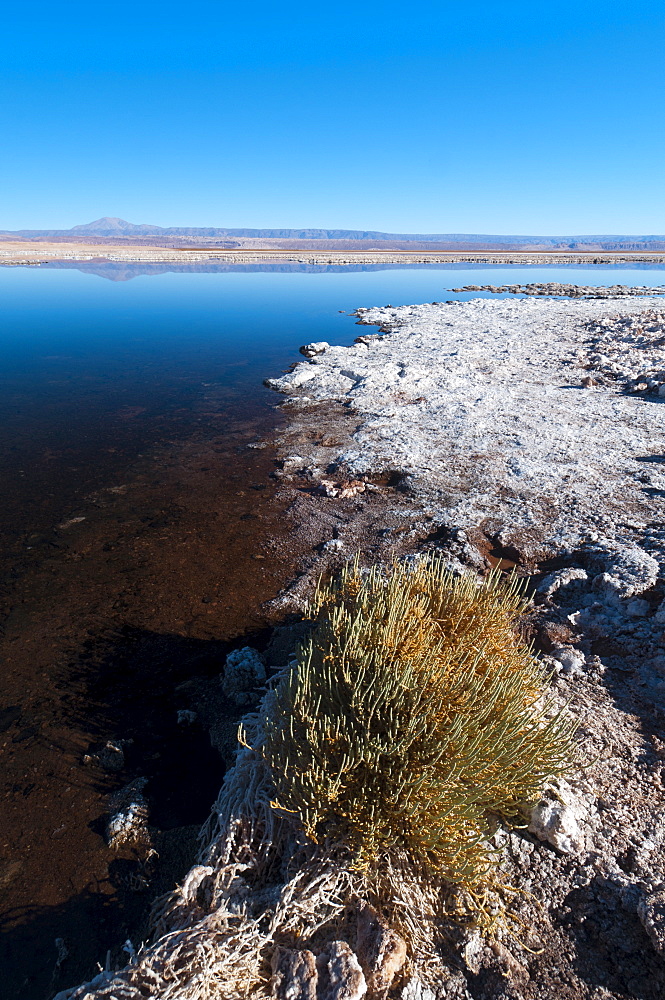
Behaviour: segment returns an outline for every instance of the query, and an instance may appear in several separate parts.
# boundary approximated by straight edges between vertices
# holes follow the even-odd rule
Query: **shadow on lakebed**
[[[45,1000],[60,989],[96,974],[97,963],[121,966],[128,960],[121,947],[128,938],[136,949],[149,933],[149,912],[152,901],[175,886],[193,864],[199,847],[198,834],[218,794],[226,767],[234,754],[237,723],[243,710],[223,697],[219,679],[227,651],[239,643],[195,639],[127,627],[103,639],[92,639],[71,665],[71,680],[77,696],[70,701],[66,728],[62,727],[53,750],[67,757],[76,749],[71,734],[85,732],[89,741],[84,767],[72,775],[71,824],[96,840],[98,859],[86,888],[58,906],[22,905],[5,911],[2,928],[2,960],[6,1000]],[[148,807],[148,841],[126,844],[114,850],[106,845],[106,829],[113,793],[137,779],[146,779],[144,794]],[[93,784],[101,810],[90,820],[89,811],[77,809],[78,792]],[[245,636],[242,642],[265,646],[268,629]],[[8,879],[21,878],[22,860],[19,855],[5,872]],[[44,878],[58,878],[58,874],[44,871]]]

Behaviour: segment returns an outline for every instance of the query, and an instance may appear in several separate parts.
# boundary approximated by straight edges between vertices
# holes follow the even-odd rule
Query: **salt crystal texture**
[[[268,385],[299,400],[304,409],[301,424],[307,424],[307,410],[322,404],[341,404],[355,419],[350,442],[335,455],[320,453],[321,471],[334,458],[352,477],[398,471],[421,500],[442,511],[457,527],[472,527],[485,518],[500,517],[517,529],[547,524],[552,537],[563,537],[569,546],[595,536],[601,549],[609,537],[623,543],[632,533],[623,529],[620,511],[629,511],[637,529],[665,510],[665,502],[656,491],[645,492],[644,479],[659,467],[642,463],[665,452],[665,412],[656,395],[638,397],[620,380],[607,378],[591,393],[581,384],[590,369],[605,366],[610,355],[630,358],[630,369],[665,370],[665,351],[654,331],[645,348],[638,335],[625,345],[626,331],[648,327],[642,317],[661,307],[661,300],[646,297],[635,300],[477,300],[357,310],[362,323],[379,325],[389,335],[348,347],[330,347]],[[620,601],[650,586],[638,574],[651,576],[651,567],[625,566],[596,569],[598,591]],[[317,450],[313,444],[307,467],[316,471]],[[602,352],[593,347],[594,329],[602,335]],[[654,321],[652,325],[664,333],[665,324]],[[305,381],[307,397],[298,391]],[[644,364],[637,354],[647,350]],[[299,422],[291,416],[295,434]]]

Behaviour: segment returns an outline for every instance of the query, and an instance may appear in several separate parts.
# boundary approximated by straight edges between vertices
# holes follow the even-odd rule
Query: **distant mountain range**
[[[255,241],[269,241],[272,246],[283,245],[290,248],[312,243],[323,249],[332,249],[331,244],[365,242],[382,249],[399,248],[401,244],[408,244],[407,249],[425,248],[435,250],[537,249],[542,250],[665,250],[665,235],[590,235],[559,237],[473,234],[397,234],[374,231],[309,229],[263,229],[206,227],[163,227],[146,224],[134,224],[118,218],[104,217],[88,224],[78,225],[66,230],[0,230],[0,235],[25,240],[62,240],[79,242],[94,240],[130,242],[134,241],[164,243],[182,245],[182,241],[227,246],[246,246]]]

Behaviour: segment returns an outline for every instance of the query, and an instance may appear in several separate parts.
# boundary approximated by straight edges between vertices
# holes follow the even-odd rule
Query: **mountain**
[[[127,241],[133,239],[144,240],[151,236],[162,242],[167,239],[195,241],[244,240],[297,241],[302,247],[302,241],[342,241],[382,243],[381,249],[388,249],[387,244],[403,243],[436,244],[432,249],[529,249],[620,250],[665,250],[665,235],[591,235],[561,237],[467,234],[400,234],[366,231],[330,229],[265,229],[204,227],[163,227],[147,224],[134,224],[115,217],[104,217],[90,223],[75,226],[67,230],[24,230],[14,231],[0,230],[1,236],[37,240],[60,239],[77,241],[95,239]]]
[[[162,227],[152,226],[146,224],[136,225],[119,218],[111,217],[104,217],[88,224],[78,225],[69,230],[70,234],[76,233],[98,235],[122,235],[127,233],[135,235],[159,234]]]

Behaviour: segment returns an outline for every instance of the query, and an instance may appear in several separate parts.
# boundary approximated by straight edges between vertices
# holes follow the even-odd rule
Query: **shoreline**
[[[99,261],[145,263],[179,263],[213,261],[242,264],[263,261],[345,265],[382,263],[458,263],[533,265],[642,263],[657,265],[665,264],[665,251],[652,251],[561,252],[557,251],[455,252],[394,250],[322,251],[266,248],[232,250],[201,247],[167,249],[163,247],[142,245],[122,247],[112,246],[103,243],[25,242],[0,239],[0,266],[36,265],[52,261]]]
[[[665,902],[662,890],[665,795],[665,537],[661,527],[665,512],[665,390],[665,353],[660,343],[665,331],[661,299],[643,301],[501,300],[356,310],[361,325],[379,328],[347,348],[315,344],[292,372],[267,383],[285,395],[286,426],[278,436],[279,478],[292,501],[288,514],[301,551],[299,576],[269,607],[278,621],[298,613],[317,576],[362,550],[366,562],[385,562],[415,553],[441,553],[457,573],[482,573],[494,566],[528,577],[535,603],[523,626],[552,677],[551,697],[577,717],[587,765],[545,795],[544,804],[554,818],[547,829],[532,826],[495,836],[504,849],[499,874],[522,894],[519,920],[537,932],[538,948],[523,948],[518,940],[490,941],[472,929],[463,932],[455,954],[442,950],[433,966],[411,965],[409,981],[395,982],[394,998],[561,1000],[622,1000],[626,995],[658,1000],[665,988]],[[200,910],[198,886],[215,871],[215,840],[172,901],[173,922],[162,930],[178,929],[178,943],[203,941],[215,913]],[[63,992],[62,997],[140,996],[141,977],[168,965],[168,940],[162,937],[124,971],[104,973],[91,988]],[[201,997],[211,983],[192,979],[180,965],[182,997]],[[236,767],[248,765],[247,751],[239,751]],[[215,816],[224,831],[224,809]]]
[[[533,532],[540,522],[551,539],[569,521],[577,519],[587,532],[603,531],[606,519],[625,518],[628,504],[636,517],[665,516],[665,504],[657,491],[645,492],[647,478],[659,481],[659,470],[644,467],[654,449],[665,451],[665,386],[665,352],[661,346],[663,301],[655,296],[635,299],[505,299],[357,309],[358,324],[378,327],[379,334],[361,335],[351,348],[312,344],[313,352],[291,372],[265,383],[285,396],[290,421],[282,441],[290,466],[315,477],[334,464],[350,476],[392,476],[448,523],[467,529],[483,518],[503,517]],[[329,424],[332,410],[354,427],[342,446],[305,443],[300,437],[304,426],[316,423],[320,406]],[[595,442],[604,425],[611,436],[606,449],[598,453]],[[639,317],[653,312],[652,330],[643,330]]]

